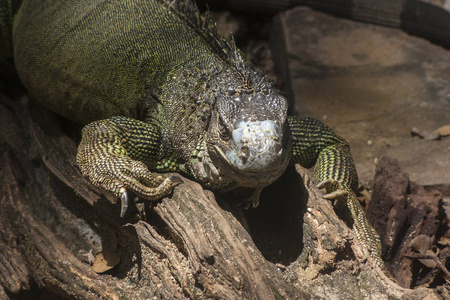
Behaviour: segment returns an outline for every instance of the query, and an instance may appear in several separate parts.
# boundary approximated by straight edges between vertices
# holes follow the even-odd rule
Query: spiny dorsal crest
[[[229,57],[228,59],[237,71],[237,76],[239,76],[245,87],[250,86],[251,80],[252,70],[249,66],[250,63],[243,54],[236,46],[235,42],[234,37],[232,37],[231,44],[231,50],[229,53]]]
[[[176,15],[181,19],[185,21],[187,25],[194,29],[223,60],[227,61],[241,70],[245,70],[245,63],[239,49],[236,48],[234,41],[230,42],[218,33],[217,26],[210,16],[209,9],[203,16],[200,12],[194,0],[157,0],[162,4],[172,11]]]

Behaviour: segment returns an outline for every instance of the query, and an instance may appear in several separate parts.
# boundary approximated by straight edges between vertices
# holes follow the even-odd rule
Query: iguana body
[[[24,1],[14,21],[13,35],[17,68],[22,81],[34,97],[56,112],[77,122],[88,124],[84,129],[77,159],[82,173],[96,185],[115,194],[126,203],[128,189],[145,199],[154,200],[168,194],[179,179],[173,176],[163,179],[157,172],[181,172],[214,189],[225,191],[245,187],[253,190],[249,200],[256,207],[261,190],[280,177],[290,161],[309,167],[315,166],[314,172],[316,179],[327,192],[326,198],[333,199],[348,212],[353,229],[362,243],[367,246],[376,262],[381,265],[379,238],[367,221],[354,193],[357,186],[357,177],[348,144],[316,119],[302,117],[287,117],[287,103],[266,77],[241,55],[239,51],[217,34],[209,19],[200,16],[195,6],[189,1],[135,1],[48,1],[38,4],[34,1]]]

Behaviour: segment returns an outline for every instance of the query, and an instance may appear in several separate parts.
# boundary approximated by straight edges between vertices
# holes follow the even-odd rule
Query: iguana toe
[[[325,190],[325,194],[323,196],[324,199],[330,200],[341,199],[348,196],[348,189],[346,189],[342,183],[336,180],[332,179],[328,179],[323,181],[315,186],[319,189],[323,189]]]
[[[255,208],[259,205],[259,201],[260,195],[263,189],[264,188],[256,188],[244,204],[244,209],[247,209],[251,207]]]
[[[331,179],[327,179],[322,181],[318,184],[315,186],[319,189],[326,189],[331,188],[331,186],[336,184],[336,180]]]
[[[323,198],[327,200],[334,200],[334,206],[337,207],[344,205],[346,205],[349,197],[349,193],[354,194],[345,186],[341,182],[334,179],[326,179],[315,186],[320,189],[323,189],[325,193],[324,192]]]
[[[183,183],[183,181],[180,177],[173,175],[168,178],[171,180],[171,181],[173,185],[174,186],[180,183]]]
[[[120,192],[121,206],[121,211],[120,216],[123,218],[127,210],[128,206],[128,196],[127,192],[125,188],[121,188],[119,192]]]
[[[337,190],[330,193],[324,194],[323,197],[324,199],[331,200],[337,199],[343,197],[345,197],[347,194],[348,193],[344,190]]]

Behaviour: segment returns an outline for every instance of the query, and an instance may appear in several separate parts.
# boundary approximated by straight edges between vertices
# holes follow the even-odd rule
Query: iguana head
[[[260,90],[249,92],[236,92],[229,90],[227,94],[217,98],[209,130],[209,136],[215,136],[214,141],[209,142],[208,151],[218,162],[222,169],[229,169],[233,174],[245,175],[265,181],[273,181],[283,172],[287,165],[289,158],[290,139],[286,129],[287,103],[285,98],[272,91]],[[264,184],[258,182],[249,185]],[[246,177],[241,179],[245,181]]]

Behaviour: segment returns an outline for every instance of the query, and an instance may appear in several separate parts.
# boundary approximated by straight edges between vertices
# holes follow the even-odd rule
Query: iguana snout
[[[278,123],[272,120],[265,120],[263,121],[240,121],[236,124],[232,134],[233,148],[228,150],[225,154],[229,161],[238,168],[244,171],[259,171],[272,170],[278,168],[282,165],[283,160],[287,159],[287,151],[283,147],[281,141],[282,133],[282,129]]]
[[[218,122],[218,131],[221,132],[221,142],[215,145],[217,151],[228,164],[240,172],[261,173],[260,177],[275,177],[279,175],[279,171],[285,168],[289,159],[288,139],[285,136],[284,125],[286,121],[286,114],[287,104],[285,99],[277,94],[253,93],[248,93],[242,92],[234,95],[228,98],[219,99],[218,104],[219,121]],[[273,173],[273,176],[268,175]]]

